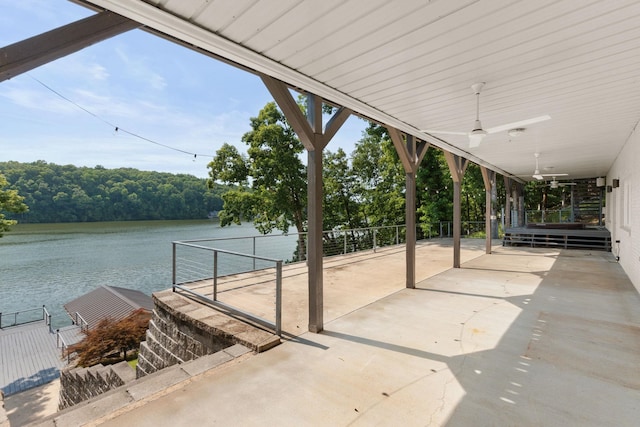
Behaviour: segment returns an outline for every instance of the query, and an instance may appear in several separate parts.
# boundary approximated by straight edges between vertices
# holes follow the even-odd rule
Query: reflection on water
[[[251,224],[221,228],[218,224],[210,221],[146,221],[140,222],[85,223],[77,224],[28,224],[15,226],[12,231],[0,238],[0,312],[5,313],[46,305],[53,318],[54,328],[70,324],[70,320],[62,308],[63,304],[102,285],[109,285],[137,289],[147,294],[171,287],[171,273],[172,241],[205,238],[252,236],[258,234]]]

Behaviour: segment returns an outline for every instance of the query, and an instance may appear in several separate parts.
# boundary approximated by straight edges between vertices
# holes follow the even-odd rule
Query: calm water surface
[[[205,238],[252,236],[258,234],[251,224],[221,228],[217,223],[209,221],[145,221],[137,222],[82,223],[74,224],[33,224],[17,225],[0,239],[0,312],[6,313],[45,305],[52,315],[54,328],[70,324],[69,318],[63,310],[63,304],[102,285],[109,285],[137,289],[147,294],[171,287],[172,241]]]

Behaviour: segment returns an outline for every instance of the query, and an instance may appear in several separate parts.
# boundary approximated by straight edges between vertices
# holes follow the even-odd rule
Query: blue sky
[[[11,79],[0,83],[0,161],[14,160],[24,162],[43,160],[54,163],[93,167],[99,165],[109,168],[126,167],[175,173],[186,173],[202,177],[207,177],[207,164],[220,146],[227,141],[245,153],[246,147],[241,141],[242,134],[250,130],[249,121],[272,98],[258,77],[140,30],[133,30]],[[5,46],[91,15],[92,11],[65,0],[0,0],[0,46]],[[351,117],[326,149],[334,152],[339,147],[351,153],[365,126],[362,120]],[[109,123],[155,142],[191,153],[198,153],[197,157],[162,147],[119,131]],[[64,100],[43,85],[47,86],[73,102]],[[92,115],[77,107],[74,103],[89,111]]]

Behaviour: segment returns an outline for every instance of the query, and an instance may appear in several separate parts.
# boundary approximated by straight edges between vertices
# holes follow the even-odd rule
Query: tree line
[[[266,233],[275,230],[286,232],[293,226],[299,232],[306,232],[306,167],[302,157],[305,153],[304,147],[274,102],[270,102],[251,121],[251,130],[241,138],[247,147],[245,155],[235,145],[223,144],[209,164],[209,184],[233,185],[233,189],[223,195],[224,206],[220,214],[221,224],[239,223],[243,220],[252,220],[258,229]],[[370,122],[351,154],[339,149],[331,152],[331,143],[323,152],[323,230],[348,229],[403,224],[405,220],[405,173],[386,128]],[[440,221],[452,221],[453,182],[443,153],[440,149],[430,148],[422,161],[416,177],[417,193],[417,218],[424,233],[436,230]],[[474,164],[469,165],[462,186],[462,220],[468,222],[484,221],[486,201],[484,185],[480,168]],[[497,209],[504,205],[505,196],[503,180],[497,180],[498,192]]]
[[[131,168],[107,169],[99,165],[93,168],[61,165],[39,161],[28,163],[10,162],[0,162],[0,172],[7,180],[7,191],[13,191],[23,197],[29,211],[21,213],[6,213],[7,218],[26,223],[88,222],[103,221],[192,219],[206,218],[212,212],[221,210],[223,205],[221,195],[228,189],[218,184],[208,189],[207,180],[190,175],[142,171]]]
[[[304,147],[274,102],[269,102],[250,122],[251,130],[243,134],[242,141],[247,147],[245,154],[234,145],[224,143],[208,166],[210,179],[125,168],[114,169],[78,167],[37,161],[32,163],[0,162],[0,171],[8,182],[7,190],[22,196],[29,210],[23,213],[0,209],[8,218],[32,223],[131,220],[190,219],[203,218],[218,210],[221,226],[251,220],[259,231],[267,233],[277,229],[287,233],[292,226],[299,232],[306,232],[307,182]],[[330,144],[323,154],[323,230],[350,229],[403,224],[405,220],[405,173],[386,128],[370,122],[351,154],[339,149],[332,151]],[[423,233],[437,234],[439,221],[452,221],[453,184],[443,152],[435,148],[429,148],[417,172],[417,218]],[[462,222],[469,223],[484,221],[486,198],[480,167],[472,163],[467,168],[462,185]],[[526,209],[535,209],[539,207],[550,209],[560,200],[537,182],[527,184]],[[505,193],[502,179],[497,179],[497,212],[504,205]]]

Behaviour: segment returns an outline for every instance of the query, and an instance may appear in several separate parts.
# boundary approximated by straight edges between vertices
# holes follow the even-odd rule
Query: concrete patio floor
[[[640,417],[640,297],[610,252],[495,247],[493,255],[483,255],[483,242],[464,242],[462,269],[444,269],[419,282],[417,289],[404,289],[403,273],[393,278],[391,291],[374,291],[365,299],[366,287],[345,287],[336,294],[325,276],[325,307],[334,316],[325,316],[325,331],[319,334],[303,333],[268,351],[210,371],[190,381],[96,420],[94,424],[151,426],[236,425],[330,426],[373,425],[526,426],[632,426]],[[385,276],[387,269],[404,268],[400,259],[381,256],[354,277],[359,283]],[[450,264],[451,246],[436,244],[422,245],[418,252],[418,266],[439,258]],[[341,296],[338,305],[331,295]]]

